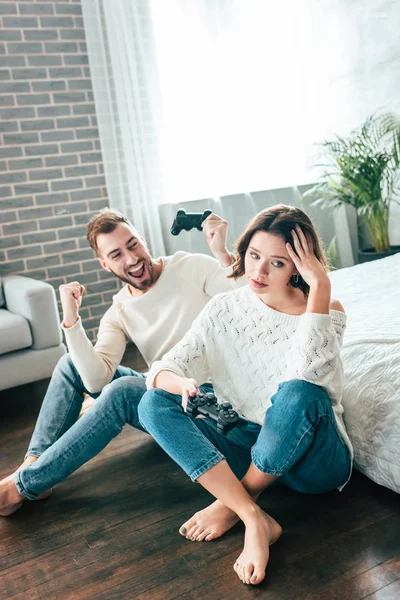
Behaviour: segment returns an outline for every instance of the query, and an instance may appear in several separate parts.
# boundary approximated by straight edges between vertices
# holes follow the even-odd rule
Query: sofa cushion
[[[0,307],[3,307],[5,304],[5,300],[3,292],[2,279],[0,274]]]
[[[4,308],[0,310],[0,355],[13,351],[30,347],[32,344],[32,337],[30,327],[28,322],[24,317],[10,312]]]

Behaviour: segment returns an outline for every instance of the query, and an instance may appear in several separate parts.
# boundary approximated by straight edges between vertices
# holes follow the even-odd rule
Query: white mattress
[[[332,297],[342,303],[348,316],[342,355],[346,381],[343,398],[344,414],[347,430],[354,447],[356,468],[377,483],[400,493],[400,253],[391,257],[331,272],[332,288]]]

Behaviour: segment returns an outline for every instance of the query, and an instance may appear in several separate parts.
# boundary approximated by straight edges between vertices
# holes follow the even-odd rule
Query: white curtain
[[[356,0],[146,0],[82,0],[89,56],[110,202],[130,215],[147,238],[154,254],[165,251],[158,205],[286,187],[297,186],[315,181],[317,173],[312,170],[315,143],[338,133],[345,135],[370,113],[379,109],[400,110],[400,82],[391,75],[400,67],[398,24],[400,17],[400,5],[396,0],[363,2]],[[343,211],[335,218],[340,237],[347,226]]]

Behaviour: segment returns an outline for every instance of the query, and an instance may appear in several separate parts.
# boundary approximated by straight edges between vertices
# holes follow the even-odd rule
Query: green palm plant
[[[370,230],[376,252],[386,252],[390,250],[388,226],[390,205],[392,201],[399,202],[400,180],[400,123],[393,113],[370,115],[362,126],[352,131],[348,137],[337,136],[333,141],[326,141],[318,145],[320,149],[320,154],[326,160],[317,166],[326,168],[319,182],[302,196],[314,200],[313,204],[328,208],[334,208],[344,204],[353,206],[361,220],[365,222]]]

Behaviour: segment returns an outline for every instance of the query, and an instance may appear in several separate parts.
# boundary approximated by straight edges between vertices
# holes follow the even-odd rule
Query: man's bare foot
[[[217,500],[208,507],[198,512],[190,519],[181,526],[179,533],[192,541],[210,541],[221,536],[236,524],[239,520],[238,516],[231,510],[218,500]]]
[[[19,493],[14,481],[14,474],[13,474],[0,481],[0,516],[8,516],[14,513],[21,507],[24,500],[24,497]]]
[[[17,471],[21,471],[22,470],[26,467],[34,463],[38,458],[39,457],[33,456],[27,456],[23,462],[17,470]],[[36,500],[43,500],[49,497],[52,493],[52,489],[45,491],[36,498]]]
[[[279,538],[282,532],[281,526],[270,516],[258,508],[255,516],[245,523],[246,527],[244,546],[242,553],[238,558],[233,567],[241,581],[248,584],[257,585],[265,578],[265,570],[269,560],[269,546],[276,542]]]

